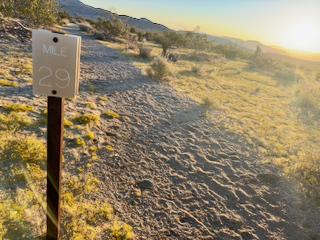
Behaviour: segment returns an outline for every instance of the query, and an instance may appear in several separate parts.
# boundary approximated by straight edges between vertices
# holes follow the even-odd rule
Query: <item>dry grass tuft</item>
[[[96,32],[97,30],[91,25],[89,24],[91,23],[85,22],[78,24],[81,31],[84,31],[90,34],[92,34]]]
[[[162,79],[167,76],[173,76],[174,74],[173,68],[172,66],[165,58],[161,57],[156,57],[152,62],[150,66],[151,67],[147,69],[147,73],[149,77],[153,77],[157,79]]]
[[[141,58],[149,59],[151,55],[152,50],[151,48],[143,47],[142,47],[138,50],[140,50],[139,52],[139,56],[143,57]]]
[[[200,65],[198,66],[192,67],[192,71],[197,74],[201,75],[201,76],[205,74],[206,73],[206,69],[202,66],[204,65]]]

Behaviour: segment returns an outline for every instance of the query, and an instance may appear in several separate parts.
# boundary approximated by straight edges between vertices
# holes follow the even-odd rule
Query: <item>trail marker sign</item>
[[[78,92],[79,84],[80,57],[81,41],[81,37],[74,35],[53,33],[50,31],[39,29],[37,30],[32,30],[32,44],[33,66],[33,91],[34,95],[41,95],[57,97],[74,98]]]
[[[58,34],[45,30],[32,30],[33,77],[33,91],[34,95],[46,95],[48,99],[47,145],[47,233],[46,240],[60,240],[60,213],[61,191],[62,162],[63,142],[64,114],[64,98],[74,98],[78,92],[79,84],[80,57],[81,41],[81,36],[62,34]]]

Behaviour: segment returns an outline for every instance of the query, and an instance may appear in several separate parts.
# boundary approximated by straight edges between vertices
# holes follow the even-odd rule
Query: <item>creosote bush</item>
[[[149,77],[154,77],[158,79],[161,79],[167,76],[171,76],[174,75],[174,70],[173,72],[172,66],[165,58],[161,57],[156,57],[152,62],[150,66],[151,67],[147,69],[147,73]]]

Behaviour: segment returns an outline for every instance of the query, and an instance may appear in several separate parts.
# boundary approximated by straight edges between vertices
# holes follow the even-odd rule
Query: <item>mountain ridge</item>
[[[244,50],[252,52],[256,50],[258,45],[262,51],[272,56],[277,57],[288,60],[299,61],[304,61],[315,64],[320,64],[320,54],[303,51],[296,50],[292,50],[277,46],[271,45],[272,46],[265,45],[258,41],[254,40],[244,40],[236,38],[223,36],[211,35],[207,34],[209,40],[216,39],[215,44],[225,44],[229,42],[236,43],[244,47]],[[110,19],[110,11],[107,11],[100,8],[96,8],[85,4],[79,0],[56,0],[61,6],[65,6],[65,9],[69,14],[86,18],[90,18],[96,20],[99,15],[106,18],[106,19]],[[137,27],[137,28],[149,31],[156,30],[162,32],[166,30],[173,30],[161,24],[152,22],[151,20],[144,18],[135,18],[130,16],[124,15],[118,15],[117,18],[121,19],[128,18],[127,24]]]

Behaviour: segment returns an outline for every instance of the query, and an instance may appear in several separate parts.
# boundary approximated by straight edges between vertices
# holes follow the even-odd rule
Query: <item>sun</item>
[[[315,23],[307,21],[303,21],[292,25],[292,26],[288,28],[286,35],[287,47],[288,48],[299,50],[312,51],[320,44],[319,33],[320,29],[319,28]]]

